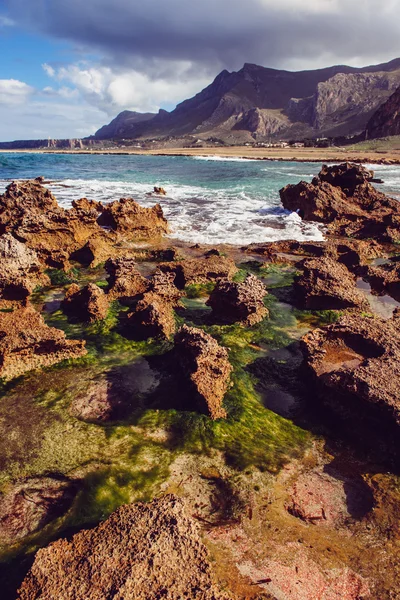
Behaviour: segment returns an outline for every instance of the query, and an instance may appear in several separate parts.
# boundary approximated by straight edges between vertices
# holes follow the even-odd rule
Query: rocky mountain
[[[211,84],[195,96],[181,103],[171,113],[161,110],[154,116],[126,111],[117,116],[109,125],[102,128],[95,134],[95,139],[117,138],[144,139],[171,136],[194,136],[201,139],[216,137],[230,143],[276,138],[287,139],[294,137],[318,137],[357,134],[364,130],[369,119],[400,85],[400,58],[387,63],[363,68],[336,66],[317,70],[294,72],[272,69],[246,63],[238,72],[222,71]]]
[[[372,117],[368,123],[366,129],[366,138],[369,139],[379,138],[396,135],[400,135],[400,87],[398,87],[385,103],[380,106],[380,107]]]

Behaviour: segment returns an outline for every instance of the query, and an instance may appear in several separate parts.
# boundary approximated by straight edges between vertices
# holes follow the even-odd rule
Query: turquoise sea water
[[[32,178],[42,175],[50,182],[48,186],[63,206],[68,207],[73,199],[85,197],[106,202],[123,197],[133,197],[144,206],[150,206],[159,200],[171,227],[171,236],[191,242],[245,244],[253,242],[272,241],[282,239],[323,240],[323,227],[313,223],[303,223],[297,214],[287,212],[280,206],[279,189],[289,183],[296,183],[302,179],[308,181],[318,172],[321,165],[317,163],[276,162],[235,158],[204,157],[173,157],[126,155],[74,155],[56,154],[2,153],[0,157],[0,192],[11,180]],[[383,179],[385,183],[380,189],[400,198],[400,166],[375,166],[376,176]],[[167,197],[157,198],[145,195],[156,185],[162,185],[167,191]]]

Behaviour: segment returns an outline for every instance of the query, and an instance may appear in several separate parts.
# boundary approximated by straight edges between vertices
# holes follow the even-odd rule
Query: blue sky
[[[400,56],[400,0],[297,0],[203,0],[199,3],[182,0],[45,0],[0,0],[0,140],[82,137],[93,133],[123,110],[156,111],[161,107],[169,110],[182,100],[200,91],[223,69],[237,70],[246,62],[295,70],[341,64],[360,66],[382,62]]]

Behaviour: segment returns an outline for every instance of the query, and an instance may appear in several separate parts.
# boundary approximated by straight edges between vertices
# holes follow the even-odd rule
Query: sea
[[[290,183],[296,183],[301,180],[310,181],[320,168],[320,163],[308,163],[256,160],[240,158],[130,155],[10,153],[0,153],[0,193],[13,180],[34,178],[44,176],[50,189],[63,207],[68,208],[73,200],[85,197],[106,202],[130,196],[148,208],[159,201],[170,224],[171,237],[194,243],[215,244],[222,243],[238,245],[290,239],[303,240],[324,240],[324,227],[320,224],[303,222],[299,216],[283,209],[280,202],[279,189]],[[400,166],[365,165],[375,171],[375,176],[383,181],[377,188],[400,200]],[[168,194],[163,197],[149,195],[154,186],[162,186]]]

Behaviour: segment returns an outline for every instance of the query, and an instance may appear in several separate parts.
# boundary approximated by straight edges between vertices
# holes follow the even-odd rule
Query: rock
[[[170,338],[176,330],[175,318],[172,304],[156,293],[151,291],[144,294],[128,315],[125,325],[135,339],[143,340],[152,337],[159,337]]]
[[[356,279],[344,265],[330,258],[319,258],[317,259],[306,259],[301,265],[303,272],[300,276],[296,277],[294,284],[294,293],[296,301],[301,308],[315,310],[325,310],[332,309],[337,310],[356,307],[363,308],[368,308],[368,303],[363,293],[356,288]]]
[[[187,285],[197,283],[205,283],[211,280],[216,280],[224,278],[230,279],[237,271],[234,261],[229,258],[213,255],[203,258],[195,259],[188,259],[180,262],[166,263],[159,264],[160,271],[173,273],[176,275],[175,284],[178,288],[182,289]]]
[[[178,364],[184,377],[194,392],[193,399],[195,408],[208,415],[213,419],[226,418],[226,412],[221,403],[228,389],[232,367],[229,362],[227,349],[220,346],[214,338],[201,330],[184,325],[175,336],[175,351],[178,358]]]
[[[239,322],[246,326],[250,326],[259,322],[268,315],[268,311],[263,301],[267,293],[265,286],[258,278],[251,274],[246,277],[245,282],[239,283],[231,282],[225,279],[219,280],[210,297],[206,304],[212,308],[215,317],[229,323]]]
[[[0,509],[0,545],[9,545],[31,534],[40,530],[53,520],[62,515],[70,508],[78,490],[79,486],[78,482],[62,477],[27,478],[6,488],[1,498]]]
[[[146,239],[159,237],[163,234],[168,232],[168,226],[167,221],[164,217],[161,206],[158,204],[151,208],[144,208],[131,198],[123,198],[118,201],[112,202],[104,206],[99,222],[100,225],[110,227],[111,229],[120,233],[131,235],[137,239]]]
[[[67,340],[63,331],[47,326],[41,315],[29,305],[8,313],[0,313],[0,377],[9,380],[31,370],[46,366],[50,366],[66,359],[77,358],[86,355],[85,342],[80,340]]]
[[[400,260],[390,261],[378,266],[367,265],[360,271],[360,275],[368,280],[372,288],[376,293],[381,294],[385,293],[393,297],[396,301],[400,302]]]
[[[166,302],[170,303],[174,307],[178,307],[182,306],[181,299],[183,297],[184,293],[175,286],[176,275],[171,272],[164,272],[158,269],[157,270],[149,282],[150,290],[162,298]]]
[[[22,300],[27,298],[34,290],[38,286],[44,286],[50,284],[50,279],[43,272],[37,254],[8,233],[0,236],[0,298],[6,300]]]
[[[123,304],[129,304],[133,298],[145,292],[148,288],[148,281],[135,269],[135,259],[127,257],[122,257],[114,259],[109,259],[104,266],[108,275],[108,289],[107,294],[110,300],[118,300]]]
[[[102,379],[90,382],[89,388],[75,397],[70,406],[70,414],[84,421],[98,423],[103,423],[125,417],[128,411],[129,405],[129,401],[127,397],[127,392],[124,388],[121,382],[106,378],[100,378]]]
[[[156,600],[163,598],[170,600],[192,599],[201,600],[228,600],[227,596],[222,596],[213,583],[207,550],[200,538],[197,523],[186,513],[182,499],[169,495],[149,502],[122,506],[105,521],[93,529],[81,531],[69,540],[63,539],[56,541],[47,548],[38,551],[35,560],[18,593],[18,600],[69,598],[92,600],[115,599]]]
[[[164,188],[162,187],[160,187],[154,186],[153,190],[155,194],[162,195],[166,196],[166,192]]]
[[[382,442],[392,437],[398,440],[400,421],[400,329],[396,313],[393,318],[386,320],[376,317],[363,318],[359,315],[346,315],[333,325],[312,331],[304,337],[301,343],[306,365],[316,386],[317,393],[322,402],[337,414],[357,427],[368,427],[369,434],[362,438],[373,444],[372,436]]]
[[[296,185],[289,185],[279,191],[284,208],[293,211],[297,211],[304,220],[316,221],[327,224],[329,232],[338,235],[359,238],[370,238],[383,242],[400,242],[400,203],[395,200],[376,190],[370,182],[374,174],[361,166],[347,163],[342,165],[331,167],[324,165],[318,177],[314,178],[311,184],[303,181]]]
[[[110,301],[107,295],[95,284],[91,283],[81,289],[77,284],[72,284],[67,291],[64,299],[61,304],[61,308],[65,314],[78,320],[84,322],[94,322],[100,320],[105,319],[107,315]]]
[[[381,105],[371,118],[366,127],[366,139],[383,138],[383,137],[399,135],[400,133],[400,87],[398,87],[394,93],[388,98],[386,102]]]

